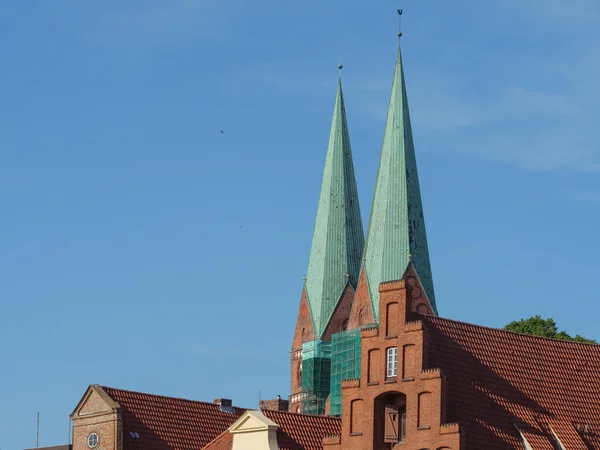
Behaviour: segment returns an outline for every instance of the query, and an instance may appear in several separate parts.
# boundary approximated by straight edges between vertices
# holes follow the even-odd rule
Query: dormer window
[[[398,351],[397,347],[392,347],[387,349],[387,378],[392,378],[397,376],[398,356]]]

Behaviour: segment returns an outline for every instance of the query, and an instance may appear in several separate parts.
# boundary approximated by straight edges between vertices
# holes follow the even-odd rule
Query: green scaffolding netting
[[[360,330],[356,329],[342,332],[333,335],[331,345],[331,368],[330,391],[330,414],[337,416],[341,415],[342,405],[342,395],[341,384],[343,380],[356,378],[360,378],[360,351],[361,347]]]
[[[304,342],[302,352],[302,413],[307,414],[315,414],[320,415],[325,413],[325,404],[329,395],[331,371],[331,343],[320,341]]]

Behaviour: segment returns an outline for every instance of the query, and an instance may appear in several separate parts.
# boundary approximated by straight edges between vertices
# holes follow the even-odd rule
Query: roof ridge
[[[274,412],[275,413],[289,415],[307,417],[316,417],[320,419],[330,419],[334,421],[341,421],[341,418],[332,416],[327,416],[315,414],[311,414],[299,413],[287,411],[281,411],[269,409],[263,409],[262,411]]]
[[[501,328],[496,328],[489,326],[480,325],[448,318],[439,317],[439,316],[422,315],[426,321],[431,321],[450,322],[469,326],[484,329],[520,336],[523,336],[529,338],[548,341],[561,344],[563,343],[569,345],[579,345],[596,347],[600,347],[600,344],[595,344],[591,343],[574,341],[562,339],[552,338],[523,333],[516,332],[509,330],[505,330]]]
[[[218,407],[218,405],[212,402],[208,402],[206,401],[189,399],[181,397],[168,396],[164,395],[125,389],[111,387],[102,385],[97,385],[106,391],[108,389],[110,390],[144,395],[163,398],[168,399],[182,400],[187,402],[204,404]],[[250,409],[248,408],[236,406],[231,406],[234,408],[246,411]],[[109,395],[111,393],[107,392]],[[114,402],[116,400],[113,398]]]

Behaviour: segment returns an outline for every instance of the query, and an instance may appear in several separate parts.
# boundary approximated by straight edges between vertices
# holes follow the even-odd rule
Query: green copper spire
[[[341,84],[341,78],[338,83],[338,87],[322,184],[305,286],[312,316],[315,338],[321,338],[348,282],[355,288],[358,281],[361,257],[364,244],[364,235],[360,211],[349,136]]]
[[[378,322],[379,298],[378,285],[383,282],[402,279],[411,261],[426,294],[433,311],[437,314],[421,198],[402,62],[401,53],[399,48],[380,159],[364,254],[364,264],[374,318]]]

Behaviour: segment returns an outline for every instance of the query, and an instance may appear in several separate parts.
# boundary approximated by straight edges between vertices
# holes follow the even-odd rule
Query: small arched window
[[[302,328],[301,335],[302,343],[306,342],[306,332],[305,328]]]
[[[389,378],[397,376],[398,356],[398,351],[397,347],[392,347],[387,349],[387,360],[386,358],[387,363],[386,368],[387,366],[386,376]]]
[[[342,324],[341,329],[341,331],[346,331],[348,327],[349,319],[345,319]]]
[[[365,325],[364,324],[364,313],[362,307],[359,311],[359,326]]]

